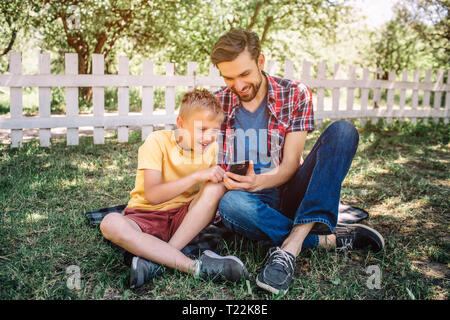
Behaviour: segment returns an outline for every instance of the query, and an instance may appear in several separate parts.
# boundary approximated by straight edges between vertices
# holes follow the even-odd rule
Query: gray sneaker
[[[132,259],[130,273],[130,288],[136,288],[140,287],[150,280],[161,275],[164,271],[165,267],[137,256],[134,256]]]
[[[278,247],[272,247],[269,252],[269,257],[262,271],[257,275],[256,282],[259,287],[278,295],[281,291],[282,296],[287,292],[294,273],[296,257]]]
[[[218,282],[226,280],[237,282],[244,278],[247,279],[248,277],[248,273],[244,265],[241,260],[234,256],[221,256],[209,250],[204,251],[199,260],[201,265],[200,264],[200,269],[199,276],[204,279]]]

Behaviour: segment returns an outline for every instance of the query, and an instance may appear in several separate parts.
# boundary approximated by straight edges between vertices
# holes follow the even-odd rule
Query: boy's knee
[[[226,191],[226,189],[223,183],[213,183],[209,182],[205,184],[203,192],[206,197],[213,199],[218,199],[222,198]]]
[[[100,230],[102,234],[106,239],[110,240],[113,238],[118,237],[122,226],[124,222],[123,220],[123,216],[119,213],[114,212],[105,216],[102,220],[100,224]]]

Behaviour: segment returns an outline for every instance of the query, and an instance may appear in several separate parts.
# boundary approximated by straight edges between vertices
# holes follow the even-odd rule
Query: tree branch
[[[97,38],[97,43],[94,49],[93,53],[100,54],[98,53],[102,53],[102,49],[107,39],[107,37],[105,32],[102,32]]]
[[[17,29],[13,29],[12,31],[11,38],[8,44],[8,45],[0,55],[1,56],[3,56],[7,54],[12,48],[16,39],[17,33]]]
[[[266,39],[268,31],[274,20],[272,16],[268,16],[270,17],[267,17],[263,32],[260,43],[262,47]]]
[[[260,1],[256,6],[252,17],[250,23],[247,27],[246,30],[249,31],[253,28],[256,23],[258,15],[262,7],[268,1]]]

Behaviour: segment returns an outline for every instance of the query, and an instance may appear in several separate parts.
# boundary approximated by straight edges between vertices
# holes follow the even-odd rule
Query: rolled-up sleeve
[[[287,132],[304,131],[310,132],[314,130],[314,116],[312,98],[312,94],[309,88],[305,84],[300,84],[297,89],[298,89],[298,93],[296,95],[296,99],[291,117],[291,124],[287,130]]]

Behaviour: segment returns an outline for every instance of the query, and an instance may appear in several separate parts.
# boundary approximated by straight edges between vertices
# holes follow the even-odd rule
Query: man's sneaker
[[[358,223],[365,219],[369,218],[369,213],[365,210],[361,208],[354,206],[345,204],[339,201],[338,218],[337,225],[344,224],[353,224]]]
[[[287,292],[293,276],[296,258],[291,254],[278,247],[270,248],[268,261],[266,263],[263,270],[259,273],[256,279],[256,282],[258,286],[275,294],[279,294],[281,292],[283,295]]]
[[[384,247],[384,240],[380,233],[373,229],[365,225],[359,224],[353,224],[349,225],[341,224],[335,228],[336,242],[336,251],[359,249],[368,248],[375,252],[382,250]]]
[[[156,277],[161,275],[164,271],[165,267],[140,257],[134,256],[132,259],[130,273],[130,288],[137,288],[143,285],[148,281]]]
[[[204,251],[199,260],[200,265],[199,276],[204,279],[208,279],[214,281],[220,281],[227,280],[235,282],[239,281],[243,278],[248,278],[248,273],[244,265],[241,260],[234,256],[221,256],[209,250]]]

